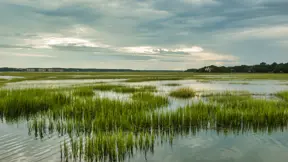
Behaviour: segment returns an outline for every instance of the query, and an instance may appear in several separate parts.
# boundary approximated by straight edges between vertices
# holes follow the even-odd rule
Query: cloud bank
[[[11,0],[0,2],[0,19],[1,23],[0,30],[0,66],[29,67],[49,67],[53,66],[62,67],[118,68],[147,69],[179,69],[194,68],[212,64],[220,65],[243,64],[253,64],[261,62],[283,62],[288,61],[287,45],[288,39],[288,11],[286,7],[288,2],[284,0],[186,0],[163,0],[155,1],[149,0],[145,1],[125,0],[118,1],[112,0],[74,0],[64,1],[52,0],[48,1],[40,0]]]

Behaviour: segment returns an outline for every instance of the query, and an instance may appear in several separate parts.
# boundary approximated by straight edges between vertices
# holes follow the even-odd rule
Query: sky
[[[250,65],[262,62],[288,62],[288,0],[0,0],[0,67],[16,67],[20,68],[33,67],[109,68],[126,69],[161,70],[165,69],[174,70],[182,70],[190,68],[198,68],[209,65],[229,66],[246,64]]]

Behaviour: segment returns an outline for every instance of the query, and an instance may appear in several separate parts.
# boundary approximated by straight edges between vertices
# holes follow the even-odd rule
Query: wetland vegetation
[[[8,124],[27,122],[27,130],[29,134],[37,139],[44,139],[53,136],[66,137],[60,144],[60,150],[59,155],[63,161],[124,161],[132,157],[136,154],[142,153],[146,155],[149,153],[156,153],[154,149],[156,144],[160,141],[160,145],[166,143],[173,145],[174,137],[180,135],[195,134],[199,131],[205,131],[214,130],[218,133],[239,135],[250,131],[254,132],[271,133],[275,130],[279,130],[283,131],[287,128],[288,120],[288,91],[283,90],[274,94],[275,99],[269,99],[255,98],[253,93],[248,91],[240,91],[230,90],[218,92],[207,92],[199,96],[200,92],[188,87],[182,87],[178,88],[172,86],[182,86],[173,80],[173,83],[167,83],[162,85],[172,89],[165,93],[158,93],[162,89],[152,85],[130,85],[129,83],[123,84],[92,83],[88,85],[80,85],[63,88],[48,88],[0,89],[0,117],[2,122]],[[200,98],[195,102],[179,106],[173,110],[168,110],[168,106],[175,102],[168,97],[170,96],[191,101],[195,96]],[[99,97],[98,93],[104,92],[102,91],[128,95],[128,100],[115,99],[107,97]],[[282,79],[288,76],[281,76]]]
[[[179,88],[170,92],[170,96],[180,98],[190,98],[195,96],[196,94],[196,93],[193,89],[189,88]]]

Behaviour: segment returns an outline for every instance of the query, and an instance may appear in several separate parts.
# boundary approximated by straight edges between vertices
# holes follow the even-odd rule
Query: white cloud
[[[194,4],[199,5],[216,5],[220,4],[218,1],[214,0],[181,0],[184,2],[188,4],[191,4],[196,5]]]
[[[159,50],[156,48],[154,48],[150,46],[139,46],[137,47],[126,47],[115,49],[118,50],[120,52],[134,53],[143,54],[154,54],[159,53]]]
[[[274,25],[276,26],[262,27],[258,27],[240,29],[236,31],[228,31],[227,34],[224,34],[227,38],[232,39],[238,39],[257,38],[283,38],[288,37],[288,25]],[[222,36],[223,38],[223,35]]]
[[[190,55],[194,57],[195,57],[196,60],[203,61],[235,61],[239,58],[235,57],[237,56],[227,55],[218,54],[214,53],[203,52],[199,53],[191,53]]]
[[[40,57],[51,58],[55,58],[56,56],[47,55],[39,54],[28,54],[20,53],[18,54],[13,54],[14,56],[27,57]]]
[[[102,48],[107,48],[111,46],[100,42],[94,42],[86,39],[80,38],[71,37],[47,36],[40,36],[40,40],[39,38],[33,39],[25,39],[25,45],[30,46],[33,48],[51,48],[54,46],[68,46],[81,47],[85,47]]]
[[[170,51],[175,52],[183,52],[187,53],[202,52],[203,50],[203,48],[201,47],[195,46],[193,46],[189,48],[183,48],[173,49]]]
[[[163,48],[148,46],[137,46],[135,47],[125,47],[119,48],[116,50],[123,52],[131,53],[146,54],[157,54],[163,52],[169,52],[173,53],[182,52],[187,53],[202,52],[203,50],[203,48],[196,46],[189,47],[173,48]]]

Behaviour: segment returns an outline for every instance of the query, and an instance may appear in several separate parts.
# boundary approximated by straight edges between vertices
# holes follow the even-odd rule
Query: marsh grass
[[[164,84],[164,86],[168,86],[172,87],[176,86],[180,86],[182,84],[174,83],[166,83],[168,84]]]
[[[94,92],[92,88],[90,87],[78,87],[80,88],[76,88],[73,92],[73,95],[76,96],[81,96],[86,97],[95,95],[94,94]]]
[[[23,116],[27,118],[36,114],[39,112],[43,112],[63,105],[71,103],[72,99],[71,97],[66,95],[66,94],[61,92],[57,92],[57,90],[45,89],[27,89],[23,90],[0,90],[0,94],[1,98],[0,103],[0,114],[2,114],[2,116],[5,116],[6,120],[11,120],[16,119],[19,117]]]
[[[202,83],[212,83],[212,81],[211,80],[207,80],[201,79],[203,80],[197,80],[197,82]]]
[[[170,92],[170,96],[178,98],[190,98],[195,96],[196,94],[196,93],[193,89],[189,88],[180,88],[175,90],[174,90]]]
[[[126,80],[125,82],[139,82],[154,81],[173,80],[181,80],[188,79],[191,77],[171,77],[167,76],[169,77],[150,77],[140,78],[142,77],[138,78],[140,77],[136,78],[131,78]]]
[[[288,123],[288,111],[287,92],[280,92],[276,94],[284,100],[273,100],[255,99],[249,92],[243,91],[228,91],[210,94],[205,102],[200,101],[180,108],[173,111],[165,111],[164,109],[169,103],[167,96],[162,96],[156,95],[151,92],[155,89],[153,86],[131,87],[136,89],[130,90],[119,90],[119,92],[133,92],[131,96],[131,100],[125,101],[117,99],[84,97],[73,97],[74,95],[81,96],[90,96],[91,90],[97,89],[107,91],[115,91],[127,86],[111,85],[92,85],[92,86],[67,89],[70,93],[57,89],[36,89],[14,90],[0,90],[0,117],[3,117],[7,120],[16,120],[21,117],[27,119],[28,123],[28,132],[37,138],[41,139],[47,136],[51,136],[56,132],[60,136],[68,135],[70,140],[61,143],[61,156],[64,161],[124,161],[128,158],[133,156],[136,152],[154,152],[154,146],[156,141],[165,142],[169,142],[172,146],[174,137],[178,135],[182,136],[190,134],[195,134],[201,130],[206,130],[215,129],[217,133],[229,134],[227,133],[239,134],[247,131],[262,132],[272,132],[273,130],[286,128]],[[179,88],[169,94],[176,93],[172,96],[183,98],[189,98],[195,96],[195,91],[188,88]]]
[[[164,96],[154,95],[153,93],[149,92],[137,92],[139,93],[135,93],[132,95],[132,99],[137,102],[143,102],[149,104],[150,106],[154,105],[156,107],[163,107],[168,105],[169,103],[168,98]]]
[[[200,96],[205,97],[212,97],[223,96],[221,97],[226,96],[245,96],[252,97],[250,96],[255,95],[257,94],[252,94],[248,91],[229,91],[213,92],[207,92],[203,91],[202,93],[204,93]]]
[[[99,84],[101,85],[96,85],[92,86],[93,89],[103,91],[113,91],[119,93],[127,93],[144,92],[156,92],[157,90],[158,89],[154,86],[140,86],[136,87],[120,85],[106,84]]]
[[[233,84],[244,85],[248,85],[252,83],[247,82],[231,82],[228,84]]]
[[[5,82],[1,82],[0,80],[0,88],[4,86],[6,83]]]
[[[288,101],[288,91],[282,91],[275,94],[275,95],[280,98],[286,101]]]

